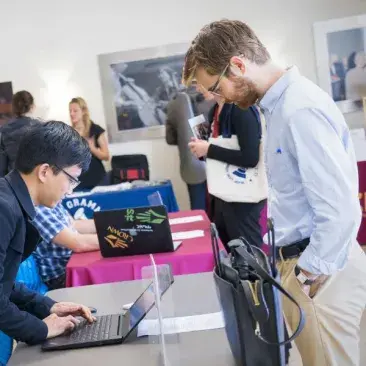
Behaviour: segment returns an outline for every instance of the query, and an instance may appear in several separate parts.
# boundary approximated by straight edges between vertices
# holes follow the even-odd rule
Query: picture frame
[[[168,45],[103,54],[98,56],[103,102],[108,137],[110,143],[115,143],[140,140],[149,140],[165,137],[166,107],[172,95],[181,89],[181,74],[184,62],[184,57],[189,45],[185,43],[177,43]]]
[[[313,23],[317,73],[319,86],[331,95],[342,112],[346,113],[362,111],[363,107],[363,98],[366,94],[366,14],[361,15],[324,21]]]

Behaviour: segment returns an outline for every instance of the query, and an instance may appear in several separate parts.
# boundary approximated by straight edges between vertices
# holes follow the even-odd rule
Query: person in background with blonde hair
[[[80,177],[81,184],[78,186],[78,190],[91,189],[98,185],[106,184],[106,171],[103,165],[102,161],[108,161],[110,157],[105,131],[103,128],[93,122],[90,118],[89,110],[86,101],[80,97],[76,97],[71,100],[69,104],[69,110],[71,122],[74,129],[79,132],[79,134],[87,140],[92,154],[92,158],[89,170],[82,174]]]

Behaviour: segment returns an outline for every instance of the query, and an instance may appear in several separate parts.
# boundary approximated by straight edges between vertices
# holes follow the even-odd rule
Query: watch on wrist
[[[304,285],[311,285],[315,282],[316,278],[310,278],[302,272],[300,268],[296,265],[295,268],[295,274],[299,282]]]

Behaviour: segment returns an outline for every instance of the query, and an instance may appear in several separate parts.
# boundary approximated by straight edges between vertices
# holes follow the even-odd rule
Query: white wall
[[[46,0],[2,0],[0,30],[1,38],[0,81],[12,81],[14,90],[27,89],[33,93],[38,103],[38,114],[68,121],[67,104],[71,97],[78,95],[85,97],[90,106],[93,119],[101,125],[105,125],[97,59],[98,54],[148,47],[191,40],[203,24],[223,17],[240,19],[248,22],[258,33],[269,48],[275,59],[284,64],[297,64],[303,73],[316,82],[316,75],[312,28],[315,21],[354,15],[366,12],[366,2],[361,0],[234,0],[216,1],[170,0],[139,1],[105,0],[101,1],[65,0],[58,2]],[[152,178],[171,178],[181,207],[188,208],[188,199],[185,187],[179,176],[177,148],[167,146],[163,140],[125,143],[112,147],[112,153],[144,153],[149,156]],[[347,115],[347,120],[352,127],[361,126],[363,115],[358,113]]]

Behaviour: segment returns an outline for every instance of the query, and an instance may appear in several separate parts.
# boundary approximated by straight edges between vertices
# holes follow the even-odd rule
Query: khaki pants
[[[305,312],[306,320],[304,329],[295,341],[302,358],[303,366],[359,366],[360,351],[359,346],[359,331],[361,318],[366,304],[366,257],[361,247],[356,242],[351,248],[348,262],[343,270],[333,275],[322,285],[313,298],[308,297],[303,291],[294,273],[294,269],[297,258],[278,262],[278,268],[281,274],[281,281],[284,288],[289,291],[298,302]],[[298,324],[298,311],[288,299],[284,299],[283,306],[286,319],[291,332]]]

